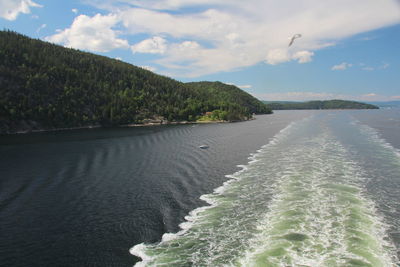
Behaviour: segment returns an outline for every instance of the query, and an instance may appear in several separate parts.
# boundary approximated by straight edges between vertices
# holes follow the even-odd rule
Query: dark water
[[[286,111],[267,116],[259,116],[256,120],[243,123],[87,130],[0,137],[0,262],[6,266],[133,266],[138,259],[128,252],[143,257],[148,265],[183,266],[218,266],[225,264],[238,266],[395,266],[400,245],[400,155],[400,111],[379,110],[375,111]],[[231,181],[220,187],[227,179],[226,174],[234,174]],[[209,145],[209,149],[198,149],[203,144]],[[238,169],[237,164],[247,165]]]
[[[0,137],[0,262],[8,266],[131,266],[138,260],[128,252],[133,245],[143,242],[149,243],[159,241],[163,233],[179,231],[178,225],[191,210],[206,203],[198,197],[210,192],[228,179],[224,176],[238,170],[236,165],[246,163],[250,152],[254,152],[269,141],[277,132],[287,126],[290,122],[307,116],[307,112],[293,114],[283,113],[271,116],[262,116],[253,121],[229,124],[191,125],[110,129],[99,129],[45,133]],[[205,143],[211,148],[204,150],[197,147]]]

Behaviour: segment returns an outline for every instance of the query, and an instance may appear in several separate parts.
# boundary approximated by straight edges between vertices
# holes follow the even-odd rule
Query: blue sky
[[[307,100],[340,98],[367,101],[400,100],[400,2],[396,0],[296,0],[229,0],[72,0],[68,1],[52,0],[0,0],[0,28],[13,30],[32,37],[118,59],[182,81],[216,80],[237,85],[262,100]],[[288,48],[290,39],[296,33],[303,34]]]

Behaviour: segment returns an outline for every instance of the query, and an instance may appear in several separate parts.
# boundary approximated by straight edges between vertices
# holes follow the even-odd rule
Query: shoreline
[[[177,125],[194,124],[198,124],[217,123],[229,123],[229,121],[177,121],[169,122],[164,121],[160,122],[149,122],[138,124],[132,123],[134,124],[130,124],[120,125],[116,127],[139,127],[150,126],[169,125]]]
[[[112,128],[119,128],[142,127],[154,126],[169,125],[176,125],[199,124],[203,124],[226,123],[233,123],[229,121],[192,121],[194,122],[188,121],[178,121],[168,122],[164,121],[162,122],[156,122],[136,123],[120,125],[110,126],[93,125],[85,126],[74,127],[62,128],[46,129],[28,130],[18,131],[7,133],[0,133],[0,136],[19,135],[27,134],[32,133],[58,132],[64,131],[81,130],[87,129]],[[248,120],[243,120],[242,122]]]

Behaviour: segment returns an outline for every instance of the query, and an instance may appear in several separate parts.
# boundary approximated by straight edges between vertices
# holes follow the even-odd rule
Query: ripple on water
[[[175,234],[165,234],[161,243],[153,245],[138,244],[131,249],[131,253],[144,259],[138,266],[146,265],[203,266],[235,265],[250,266],[282,266],[286,265],[321,266],[363,265],[368,266],[393,266],[393,245],[386,241],[385,224],[376,212],[374,203],[364,195],[363,189],[360,185],[364,182],[363,170],[352,160],[348,152],[334,136],[326,122],[317,118],[309,118],[297,123],[292,124],[283,130],[255,154],[250,157],[250,162],[238,172],[227,177],[231,178],[211,194],[202,196],[210,205],[193,210],[186,218],[187,222],[181,224],[181,231]]]

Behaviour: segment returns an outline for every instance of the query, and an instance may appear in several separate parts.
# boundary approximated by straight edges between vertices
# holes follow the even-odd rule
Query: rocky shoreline
[[[122,128],[127,127],[144,127],[149,126],[172,125],[199,124],[227,123],[240,122],[247,121],[256,119],[254,117],[246,119],[233,121],[217,120],[208,120],[186,121],[170,121],[163,119],[146,119],[141,123],[135,123],[119,125],[112,125],[108,126],[100,125],[92,125],[72,127],[58,128],[41,128],[37,122],[31,121],[23,121],[17,125],[13,125],[12,130],[10,128],[0,127],[0,135],[25,134],[30,133],[51,132],[66,131],[70,130],[91,129],[101,128],[120,127]]]
[[[231,123],[228,121],[170,121],[150,121],[142,123],[136,123],[120,125],[112,126],[110,127],[122,127],[120,128],[129,127],[145,127],[150,126],[171,125],[175,125],[196,124],[200,124],[223,123]],[[8,131],[4,132],[0,131],[0,135],[24,134],[30,133],[51,132],[66,131],[73,130],[90,129],[105,128],[109,128],[108,126],[96,125],[90,125],[86,126],[72,127],[64,128],[42,129],[36,129],[29,127],[23,129],[12,131]]]

